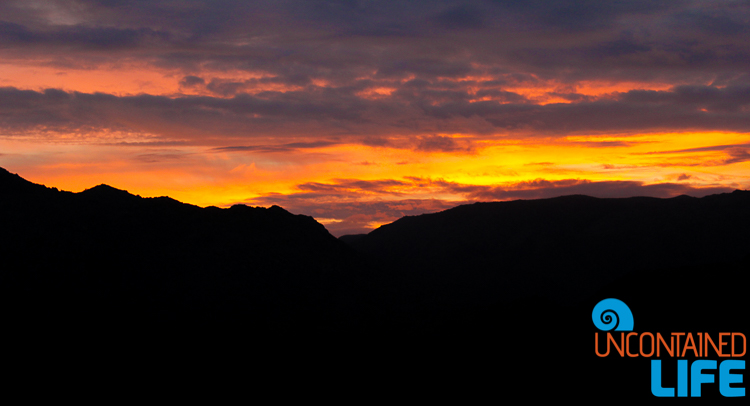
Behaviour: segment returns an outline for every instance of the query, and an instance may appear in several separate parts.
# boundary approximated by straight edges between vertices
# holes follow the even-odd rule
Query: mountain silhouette
[[[239,205],[226,209],[213,207],[203,208],[178,202],[167,197],[142,198],[106,185],[100,185],[79,193],[64,192],[31,183],[2,169],[0,173],[0,223],[4,224],[0,244],[0,256],[3,260],[2,297],[6,305],[22,310],[8,316],[19,321],[86,324],[95,319],[111,324],[152,322],[157,323],[182,320],[213,322],[223,319],[242,319],[246,326],[258,325],[266,330],[303,324],[322,325],[346,318],[353,298],[337,289],[352,289],[357,280],[346,274],[358,271],[356,255],[311,217],[291,214],[280,207],[256,208]]]
[[[395,391],[441,394],[453,388],[466,388],[498,398],[515,392],[589,399],[617,398],[639,400],[650,397],[648,359],[597,358],[593,352],[591,311],[598,301],[612,296],[623,300],[632,308],[637,331],[747,332],[746,278],[750,261],[750,191],[701,197],[600,199],[584,196],[464,205],[438,213],[406,217],[366,234],[336,239],[311,217],[291,214],[280,207],[201,208],[166,197],[144,198],[103,184],[76,194],[34,184],[0,168],[0,311],[10,348],[26,357],[18,364],[30,366],[29,353],[47,363],[63,354],[72,354],[63,366],[107,354],[124,364],[135,360],[138,375],[156,359],[170,361],[173,375],[188,371],[235,371],[236,365],[251,366],[268,377],[283,376],[286,383],[326,387],[332,382],[367,393]],[[331,375],[321,374],[323,364],[337,370]],[[216,372],[216,380],[228,377]]]
[[[591,340],[596,332],[590,315],[598,300],[615,297],[628,303],[636,316],[636,331],[661,332],[667,336],[674,332],[749,332],[750,324],[746,316],[747,278],[750,272],[750,192],[737,190],[731,193],[696,198],[685,196],[663,199],[641,197],[610,199],[577,196],[464,205],[437,213],[405,217],[366,234],[339,238],[376,263],[383,273],[391,273],[411,299],[411,312],[418,315],[410,322],[429,345],[416,344],[410,349],[423,348],[422,359],[432,370],[455,377],[441,365],[464,371],[474,371],[481,364],[507,370],[511,391],[539,398],[611,399],[640,401],[651,398],[649,358],[596,357]],[[465,379],[493,387],[486,374],[468,372]],[[663,379],[675,387],[674,358],[663,360],[673,371]],[[714,386],[702,396],[713,399],[721,397]],[[430,363],[430,353],[446,354],[440,362]]]
[[[340,238],[360,251],[379,261],[387,268],[413,274],[420,284],[428,274],[433,282],[442,279],[443,288],[460,286],[475,299],[484,295],[490,300],[499,294],[507,298],[528,295],[543,296],[572,301],[580,300],[632,270],[654,270],[737,260],[747,255],[750,237],[750,192],[738,190],[732,193],[696,198],[686,196],[664,199],[642,197],[605,199],[576,195],[547,199],[469,204],[432,214],[405,217],[362,236]]]

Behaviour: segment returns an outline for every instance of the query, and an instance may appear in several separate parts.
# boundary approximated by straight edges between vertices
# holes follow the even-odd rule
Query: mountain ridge
[[[201,371],[237,371],[237,364],[287,376],[291,366],[311,365],[306,381],[332,383],[319,365],[337,366],[345,383],[370,382],[380,386],[383,376],[411,383],[419,380],[448,387],[482,387],[495,397],[499,377],[488,369],[502,370],[506,387],[526,394],[539,389],[539,368],[548,368],[544,387],[556,396],[601,399],[628,384],[633,388],[617,398],[643,399],[649,395],[647,360],[600,358],[593,353],[591,311],[599,300],[615,296],[631,306],[639,331],[747,331],[745,282],[749,260],[750,192],[740,192],[696,198],[599,199],[581,196],[465,205],[437,213],[407,217],[365,235],[337,239],[311,217],[289,213],[281,207],[255,208],[242,205],[200,208],[165,197],[143,198],[106,186],[80,193],[57,191],[0,170],[0,318],[4,322],[6,346],[22,356],[19,365],[43,365],[61,354],[72,354],[68,364],[104,359],[137,363],[136,371],[167,359],[174,365],[200,365],[199,359],[220,360]],[[593,389],[582,394],[581,378]],[[563,369],[574,364],[576,374]]]
[[[479,292],[493,286],[488,292],[503,292],[511,295],[543,292],[547,296],[583,298],[605,284],[633,269],[657,269],[694,264],[708,264],[718,260],[733,260],[732,253],[745,252],[750,240],[745,230],[750,229],[750,191],[738,191],[699,198],[680,196],[666,199],[643,197],[605,199],[576,195],[534,200],[518,200],[503,202],[481,202],[459,206],[436,213],[405,217],[356,238],[346,237],[342,239],[360,252],[376,259],[385,267],[421,274],[443,275],[447,283],[464,285]],[[535,275],[533,278],[517,278],[519,274]]]
[[[272,307],[270,303],[299,301],[328,309],[319,313],[345,317],[347,305],[333,306],[322,297],[329,293],[332,302],[349,301],[329,280],[354,268],[355,254],[310,216],[292,214],[277,206],[267,208],[238,205],[223,209],[214,207],[202,208],[166,197],[144,198],[103,184],[78,193],[65,192],[31,183],[4,170],[0,175],[0,223],[4,225],[0,238],[0,255],[4,264],[0,277],[0,289],[5,303],[26,303],[26,318],[42,318],[51,322],[62,320],[44,313],[78,313],[80,323],[105,314],[112,320],[176,320],[191,316],[198,309],[205,314],[204,321],[235,317],[249,317],[274,328],[282,326],[282,318],[306,320],[305,309],[287,305]],[[341,287],[354,283],[349,276],[341,276]],[[53,303],[59,303],[51,310],[43,310]]]

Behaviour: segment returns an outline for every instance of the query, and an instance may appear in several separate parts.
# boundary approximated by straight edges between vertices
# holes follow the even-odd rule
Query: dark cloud
[[[732,112],[741,111],[743,107],[750,104],[750,86],[730,86],[722,88],[711,86],[679,86],[669,91],[657,91],[635,90],[623,94],[621,100],[628,102],[655,104],[674,104],[692,106],[710,111],[721,111]]]
[[[336,142],[324,141],[318,141],[316,142],[301,142],[289,143],[278,145],[261,145],[239,146],[235,146],[217,147],[212,149],[213,151],[222,152],[255,152],[284,153],[302,149],[311,149],[325,147],[338,144]]]
[[[663,162],[658,164],[658,166],[705,166],[703,167],[728,165],[737,163],[750,161],[750,144],[731,144],[729,145],[720,145],[686,149],[648,152],[642,153],[638,153],[635,155],[661,155],[684,154],[691,154],[694,158],[690,158],[679,160],[675,162]],[[708,154],[700,154],[708,152],[724,152],[724,156],[719,158],[714,155]]]
[[[463,151],[468,152],[471,150],[470,146],[463,146],[453,138],[444,136],[434,136],[420,137],[415,150],[429,152],[452,152]]]
[[[747,9],[747,4],[739,1],[735,2],[725,2],[716,3],[718,7],[712,7],[701,9],[690,9],[675,14],[669,21],[672,28],[677,29],[687,29],[696,30],[706,35],[730,36],[747,35],[750,28],[747,23],[747,19],[743,20],[742,8],[737,14],[738,6],[744,6],[745,12]]]
[[[0,44],[7,43],[31,43],[36,39],[36,35],[24,26],[10,22],[0,21]]]
[[[732,148],[727,151],[728,157],[721,162],[722,164],[727,165],[737,163],[750,161],[750,148]]]
[[[180,138],[212,135],[220,139],[235,136],[277,134],[281,130],[297,127],[294,131],[309,133],[317,127],[323,127],[329,134],[339,120],[351,125],[366,124],[367,118],[363,116],[365,102],[350,96],[332,94],[328,92],[308,93],[288,93],[269,92],[257,96],[241,94],[230,99],[194,96],[172,98],[164,96],[142,95],[121,97],[102,93],[89,94],[74,92],[68,93],[52,89],[40,92],[0,87],[0,128],[18,132],[119,130],[156,134],[167,138],[174,137]]]
[[[303,191],[318,193],[330,193],[351,194],[364,193],[369,194],[373,193],[395,195],[400,195],[403,193],[398,189],[411,185],[411,183],[397,180],[368,180],[346,179],[336,179],[331,184],[314,182],[306,183],[298,185],[297,188]]]
[[[227,80],[214,79],[206,85],[207,90],[211,91],[212,93],[217,94],[223,96],[229,96],[237,94],[239,90],[246,86],[244,82],[229,81]]]
[[[195,76],[189,75],[190,76],[186,76],[180,81],[180,85],[184,87],[192,87],[201,85],[205,85],[205,81],[203,78]]]
[[[32,7],[20,2],[6,2],[0,6],[0,48],[10,52],[7,57],[58,59],[56,63],[108,63],[120,59],[137,59],[160,66],[196,71],[203,67],[260,71],[290,83],[308,84],[318,78],[347,84],[376,71],[381,79],[415,76],[420,78],[477,76],[491,74],[499,66],[508,74],[524,74],[549,79],[656,79],[678,83],[706,83],[720,76],[739,80],[750,55],[747,4],[734,1],[631,1],[605,2],[590,0],[464,0],[371,1],[291,0],[287,1],[197,0],[183,3],[167,0],[121,1],[48,1],[44,7]]]
[[[451,29],[473,29],[482,28],[485,24],[483,11],[465,4],[463,4],[458,6],[448,9],[437,14],[433,19],[435,23],[444,28]]]
[[[678,7],[687,2],[683,1],[657,1],[643,0],[608,2],[602,2],[594,0],[492,0],[490,1],[504,12],[510,12],[525,19],[530,28],[567,31],[572,30],[579,31],[605,28],[620,18],[641,15],[646,15]]]
[[[450,60],[440,59],[436,58],[432,59],[424,58],[410,58],[406,59],[398,59],[381,62],[376,75],[381,77],[402,76],[413,74],[428,78],[439,77],[462,77],[471,73],[473,69],[468,61]]]
[[[640,153],[639,154],[647,155],[660,154],[672,154],[681,153],[700,152],[723,151],[734,149],[750,148],[750,143],[746,144],[739,144],[719,145],[703,147],[676,150],[656,151],[652,152]]]
[[[345,1],[199,0],[105,1],[83,0],[74,2],[51,1],[37,7],[14,1],[0,4],[0,56],[6,62],[87,68],[126,62],[179,72],[176,80],[183,90],[205,96],[164,97],[152,95],[120,96],[52,91],[35,92],[10,88],[0,89],[0,126],[11,133],[104,130],[140,132],[170,138],[200,140],[211,145],[244,145],[220,140],[286,134],[282,143],[319,141],[319,137],[342,137],[340,142],[380,146],[391,145],[430,151],[455,151],[468,148],[451,139],[431,138],[435,134],[463,133],[480,137],[500,135],[515,137],[666,131],[750,131],[750,79],[746,69],[750,57],[749,6],[735,1],[650,1],[606,2],[587,0]],[[669,91],[636,90],[596,97],[576,91],[579,80],[636,81],[675,84]],[[521,94],[524,87],[554,89],[548,95],[572,102],[547,105]],[[238,79],[232,72],[253,72]],[[393,137],[410,139],[395,143]]]
[[[742,88],[682,87],[667,91],[630,91],[610,100],[559,104],[504,103],[490,100],[478,101],[463,100],[455,101],[442,95],[415,100],[396,94],[373,99],[357,96],[358,89],[310,87],[296,91],[267,91],[254,94],[239,93],[231,97],[190,96],[174,97],[147,95],[121,96],[99,93],[90,94],[49,89],[40,91],[0,88],[0,128],[13,133],[111,130],[153,134],[168,139],[210,139],[212,143],[225,144],[227,139],[282,135],[297,138],[280,143],[329,141],[332,136],[340,137],[338,143],[361,143],[372,146],[385,145],[412,147],[424,151],[472,151],[470,141],[433,134],[438,131],[445,133],[466,133],[481,137],[499,134],[522,138],[544,135],[561,136],[572,134],[625,133],[686,130],[750,132],[750,111],[744,107],[750,103],[750,92]],[[589,146],[628,146],[627,141],[585,143]],[[390,143],[389,137],[408,137],[414,142]],[[268,149],[268,146],[252,146],[244,149]],[[305,148],[291,144],[279,148]]]
[[[133,29],[129,28],[97,27],[77,26],[52,29],[48,31],[34,31],[23,25],[0,21],[0,47],[27,46],[42,45],[69,48],[97,49],[110,51],[114,49],[125,48],[132,48],[150,41],[169,41],[169,33],[144,28]]]
[[[147,163],[155,163],[159,162],[181,160],[187,158],[190,154],[182,153],[178,153],[156,153],[140,154],[135,157],[135,160],[140,162]]]
[[[586,50],[590,57],[597,58],[613,58],[649,52],[653,50],[651,46],[633,39],[619,39],[612,41],[602,43]]]

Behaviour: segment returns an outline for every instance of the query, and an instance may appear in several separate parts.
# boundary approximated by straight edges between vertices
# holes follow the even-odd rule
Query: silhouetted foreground
[[[506,297],[540,296],[575,302],[587,297],[606,284],[633,270],[654,270],[740,260],[750,253],[750,192],[737,190],[733,193],[696,198],[685,196],[667,199],[641,197],[613,199],[601,199],[578,195],[547,199],[473,204],[456,207],[439,213],[405,217],[362,236],[341,238],[352,246],[390,268],[398,267],[412,274],[417,285],[429,280],[448,290],[460,286],[467,292],[472,291],[472,303],[479,295],[490,302],[499,294]],[[456,297],[449,294],[446,300]]]
[[[441,397],[454,388],[465,402],[473,393],[496,393],[498,399],[524,390],[532,396],[591,398],[611,397],[639,399],[650,398],[648,359],[600,359],[594,355],[591,310],[599,300],[614,296],[631,305],[637,331],[748,331],[746,284],[750,222],[750,191],[704,197],[604,199],[573,195],[554,199],[466,205],[435,214],[404,218],[365,235],[334,238],[311,217],[290,214],[281,208],[201,208],[166,198],[143,198],[103,185],[76,194],[31,183],[0,168],[0,295],[7,347],[26,357],[23,366],[40,356],[45,366],[64,353],[73,363],[107,354],[134,368],[167,358],[172,372],[211,359],[259,368],[267,380],[321,385],[332,380],[367,393],[402,389]],[[321,364],[333,372],[324,379]]]
[[[111,323],[174,322],[229,322],[225,318],[241,320],[246,327],[257,325],[267,328],[286,328],[309,322],[314,325],[344,322],[353,306],[348,291],[359,289],[350,274],[357,271],[357,261],[352,251],[329,234],[325,228],[310,217],[291,214],[276,206],[266,209],[240,205],[227,209],[197,207],[166,198],[143,198],[103,185],[78,193],[62,192],[29,182],[3,171],[0,175],[0,216],[3,227],[0,253],[3,260],[2,284],[4,298],[23,311],[17,315],[37,326],[41,320],[52,323]]]

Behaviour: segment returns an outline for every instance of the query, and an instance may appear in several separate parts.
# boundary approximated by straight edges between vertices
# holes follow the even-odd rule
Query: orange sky
[[[438,210],[470,201],[544,197],[581,192],[602,197],[700,195],[750,187],[750,139],[744,74],[727,62],[678,64],[659,25],[644,17],[634,23],[656,35],[647,38],[617,30],[618,16],[611,27],[548,32],[540,28],[507,28],[485,22],[473,31],[460,25],[471,23],[449,14],[421,27],[439,37],[405,37],[399,41],[367,34],[330,37],[322,26],[302,24],[283,32],[271,25],[251,35],[230,21],[221,30],[160,19],[112,20],[114,11],[82,2],[75,12],[57,2],[55,7],[1,6],[11,22],[0,37],[0,166],[34,182],[76,192],[103,183],[144,196],[169,196],[195,205],[278,204],[294,212],[314,216],[336,234],[365,231],[403,216]],[[508,34],[509,29],[535,34],[491,48],[476,39]],[[696,41],[704,49],[711,44],[737,42],[710,32]],[[560,51],[559,66],[550,66],[543,58]],[[686,39],[692,35],[688,28],[674,33]],[[438,30],[429,24],[448,24]]]

